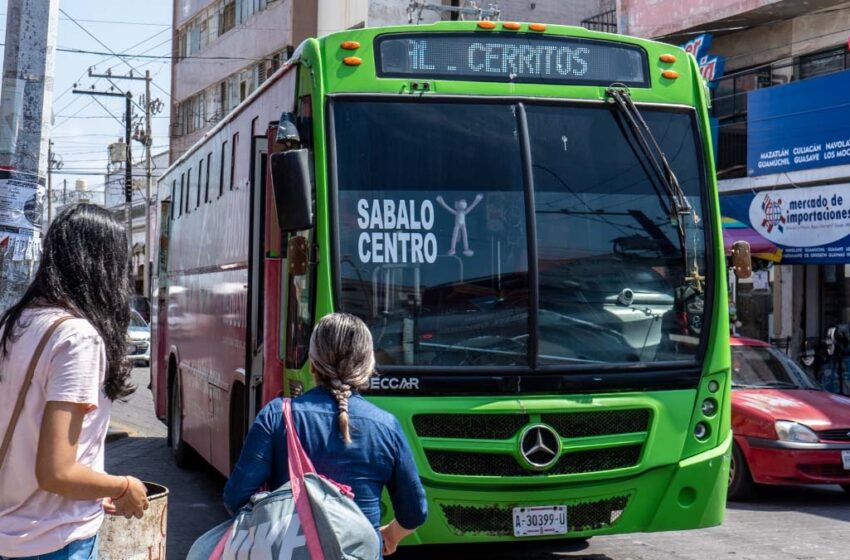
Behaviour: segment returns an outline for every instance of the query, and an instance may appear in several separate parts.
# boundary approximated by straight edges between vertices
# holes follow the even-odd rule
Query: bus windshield
[[[696,213],[684,219],[686,253],[682,249],[678,226],[671,221],[668,199],[649,171],[649,163],[630,135],[620,113],[604,104],[583,104],[433,101],[336,100],[332,104],[336,161],[340,308],[360,316],[372,329],[378,363],[383,366],[559,366],[566,367],[696,361],[701,336],[706,248],[703,215],[705,184],[693,111],[652,108],[641,111]]]

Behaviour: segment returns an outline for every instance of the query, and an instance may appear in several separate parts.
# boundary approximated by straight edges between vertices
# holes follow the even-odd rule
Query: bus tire
[[[169,391],[168,430],[169,442],[176,465],[181,468],[190,468],[196,464],[196,456],[194,452],[182,438],[182,428],[183,424],[182,407],[182,394],[178,375],[175,366],[171,380]]]
[[[737,443],[733,442],[732,455],[730,466],[730,472],[728,490],[728,499],[732,501],[744,501],[750,498],[753,492],[755,484],[745,458]]]
[[[230,468],[232,472],[240,456],[241,451],[247,431],[247,416],[245,408],[246,403],[245,386],[240,383],[234,383],[231,395],[229,411],[229,442]]]

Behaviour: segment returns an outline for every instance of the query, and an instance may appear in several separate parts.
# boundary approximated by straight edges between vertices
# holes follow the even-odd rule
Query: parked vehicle
[[[850,398],[827,392],[784,353],[762,341],[732,337],[732,421],[734,440],[729,485],[729,500],[747,499],[756,484],[837,484],[850,494]]]
[[[137,311],[131,309],[131,318],[127,336],[127,357],[135,364],[142,362],[145,366],[150,366],[150,345],[151,331],[150,326]]]

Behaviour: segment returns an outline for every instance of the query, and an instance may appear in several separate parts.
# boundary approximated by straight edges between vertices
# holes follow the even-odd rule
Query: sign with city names
[[[749,175],[756,176],[838,165],[850,164],[850,106],[850,70],[826,76],[799,81],[784,85],[748,92],[747,170]]]

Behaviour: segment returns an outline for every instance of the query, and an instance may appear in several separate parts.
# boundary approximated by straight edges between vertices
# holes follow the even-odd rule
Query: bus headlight
[[[707,424],[700,422],[694,428],[694,435],[698,440],[703,441],[708,437],[709,433],[709,428]]]
[[[815,432],[805,425],[795,422],[783,420],[777,420],[775,423],[775,429],[779,440],[784,441],[808,443],[817,443],[819,439]]]
[[[703,415],[709,417],[714,415],[717,411],[717,401],[712,398],[706,398],[702,403],[701,408]]]

